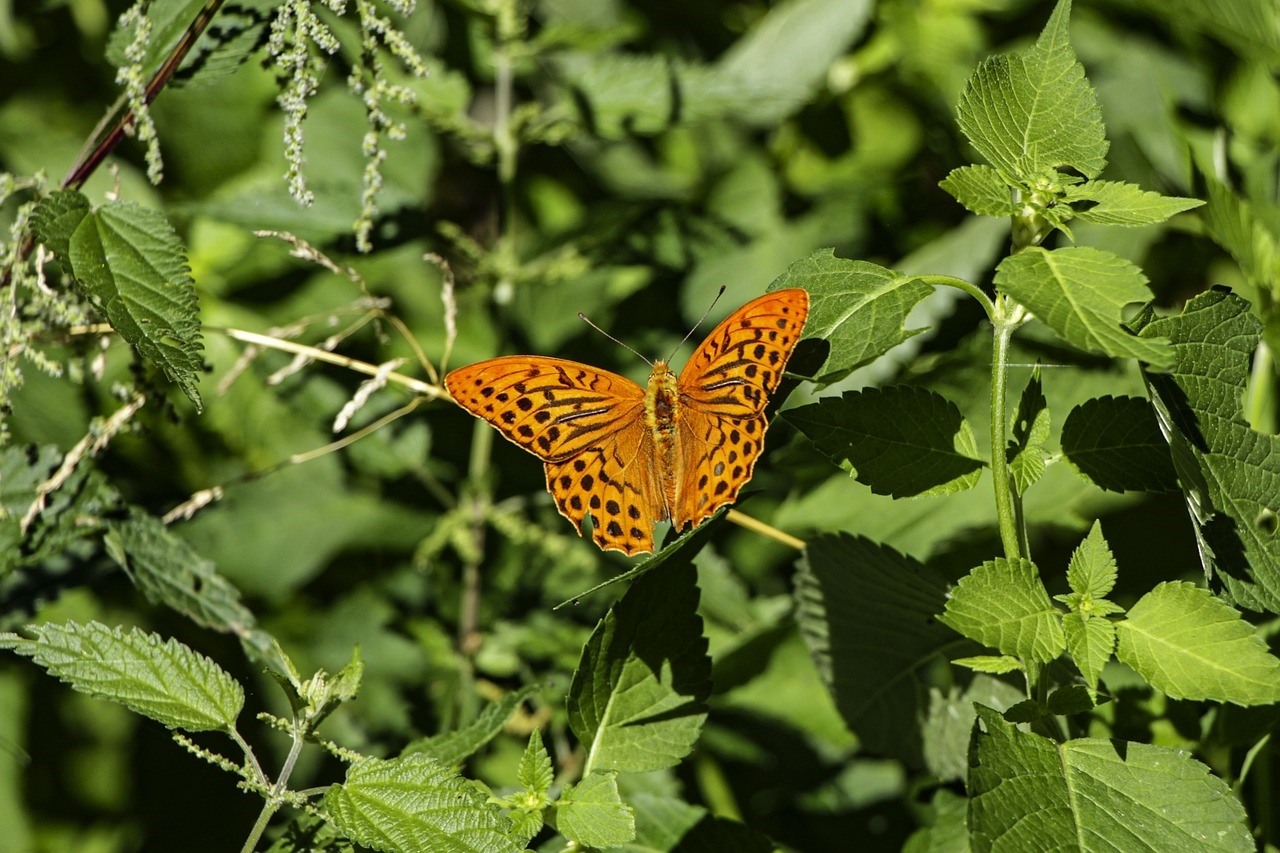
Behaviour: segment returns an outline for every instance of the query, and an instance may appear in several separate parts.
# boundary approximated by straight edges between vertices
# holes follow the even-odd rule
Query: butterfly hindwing
[[[742,486],[750,480],[755,462],[762,450],[767,421],[763,414],[745,418],[732,418],[689,410],[681,421],[679,436],[682,475],[678,481],[676,504],[673,508],[676,528],[680,529],[687,523],[697,524],[725,505],[735,501]]]
[[[640,421],[644,402],[644,389],[622,376],[569,360],[531,356],[514,356],[491,359],[450,372],[444,382],[456,403],[496,427],[504,436],[546,462],[565,460],[601,442],[603,438]]]
[[[638,419],[622,430],[567,460],[546,463],[548,489],[553,496],[560,512],[574,524],[580,534],[588,512],[594,519],[592,538],[602,550],[618,550],[629,555],[653,550],[653,529],[655,520],[664,520],[669,517],[658,474],[652,433]]]

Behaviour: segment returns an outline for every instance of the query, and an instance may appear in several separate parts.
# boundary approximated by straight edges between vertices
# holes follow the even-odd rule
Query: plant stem
[[[1007,387],[1008,348],[1012,334],[1021,321],[1020,310],[1014,309],[1014,316],[1007,316],[1010,303],[1001,296],[997,296],[995,306],[997,314],[995,321],[992,360],[991,419],[990,428],[990,455],[995,501],[1001,538],[1006,558],[1015,559],[1021,556],[1020,539],[1006,455],[1008,418]]]

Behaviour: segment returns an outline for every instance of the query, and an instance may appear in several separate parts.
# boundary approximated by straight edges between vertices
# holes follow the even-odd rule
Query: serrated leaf
[[[1009,178],[1024,184],[1062,167],[1069,167],[1092,179],[1105,167],[1107,148],[1098,99],[1070,45],[1068,31],[1069,2],[1060,2],[1034,46],[1015,54],[988,58],[981,63],[967,83],[957,108],[960,129],[989,163]]]
[[[648,771],[674,766],[691,751],[707,715],[705,701],[710,692],[710,661],[697,607],[696,572],[690,563],[672,565],[639,578],[594,629],[571,681],[567,702],[570,727],[588,750],[588,770]]]
[[[1104,618],[1086,618],[1077,611],[1063,616],[1063,626],[1067,649],[1089,687],[1096,690],[1103,666],[1110,660],[1116,644],[1115,624]]]
[[[824,340],[829,350],[823,366],[804,371],[800,366],[805,344],[789,366],[793,372],[802,372],[825,384],[845,376],[854,369],[870,362],[900,343],[920,333],[921,329],[906,330],[904,323],[914,307],[932,292],[932,288],[912,277],[864,261],[853,261],[835,257],[833,249],[819,249],[807,258],[795,262],[769,286],[770,290],[797,287],[805,288],[810,294],[810,311],[805,330],[805,338]]]
[[[796,577],[797,621],[809,650],[847,725],[869,750],[894,756],[915,766],[921,762],[921,735],[917,721],[924,715],[928,671],[955,641],[954,633],[936,621],[945,604],[947,586],[943,578],[917,561],[867,539],[843,534],[810,537]]]
[[[1172,341],[1176,364],[1168,374],[1144,373],[1162,431],[1171,448],[1174,465],[1195,526],[1206,572],[1217,578],[1234,601],[1253,610],[1280,613],[1280,540],[1268,520],[1275,517],[1280,486],[1280,438],[1261,434],[1249,427],[1241,412],[1241,397],[1249,381],[1250,362],[1260,336],[1260,325],[1243,299],[1215,289],[1191,299],[1180,316],[1153,319],[1140,330],[1140,335],[1166,336]]]
[[[231,731],[245,700],[240,684],[208,658],[172,639],[166,640],[135,628],[129,633],[94,622],[83,624],[69,622],[27,626],[36,639],[28,640],[13,634],[0,635],[0,645],[32,658],[34,662],[76,690],[103,699],[115,701],[170,728],[192,731]]]
[[[240,602],[240,591],[218,572],[213,563],[199,555],[191,545],[177,536],[159,520],[135,510],[128,519],[110,522],[106,542],[107,551],[151,602],[166,605],[203,626],[244,638],[256,648],[270,647],[271,639],[258,629],[254,614]],[[262,635],[255,640],[249,636],[255,632]]]
[[[1166,340],[1153,337],[1137,338],[1122,327],[1123,310],[1128,304],[1145,302],[1152,297],[1140,268],[1117,256],[1089,247],[1070,247],[1049,251],[1039,247],[1032,247],[1002,260],[997,269],[994,285],[1024,305],[1065,341],[1086,351],[1124,358],[1135,358],[1157,367],[1168,367],[1174,358]]]
[[[1084,713],[1091,710],[1096,706],[1088,689],[1078,684],[1071,684],[1056,689],[1049,696],[1047,702],[1047,710],[1050,715],[1061,716]]]
[[[345,783],[332,785],[324,796],[324,806],[332,822],[349,838],[362,845],[389,853],[521,853],[522,848],[506,836],[512,825],[473,783],[426,755],[413,755],[387,760],[367,758],[349,767]]]
[[[953,169],[939,185],[942,189],[950,194],[968,210],[978,215],[1004,218],[1012,215],[1016,209],[1013,200],[1013,190],[995,167],[984,165],[971,165]]]
[[[555,777],[549,755],[543,743],[540,730],[534,728],[517,771],[517,781],[527,791],[541,796],[547,794]]]
[[[984,563],[958,582],[952,591],[940,621],[973,640],[1025,661],[1048,662],[1060,656],[1066,646],[1061,624],[1061,612],[1054,607],[1033,563],[1024,559],[999,558]]]
[[[970,796],[968,822],[975,850],[1043,850],[1047,839],[1078,839],[1082,849],[1253,851],[1255,846],[1247,826],[1244,809],[1225,783],[1184,752],[1138,743],[1082,738],[1060,744],[1007,723],[993,709],[978,709],[983,731],[975,733],[972,769],[967,783]]]
[[[1146,191],[1135,185],[1122,182],[1097,180],[1065,187],[1064,199],[1071,207],[1074,217],[1084,221],[1107,225],[1136,226],[1162,222],[1179,213],[1201,206],[1206,202],[1198,199],[1164,196],[1156,192]],[[1085,207],[1082,202],[1091,203]]]
[[[1068,565],[1067,580],[1073,592],[1086,596],[1088,600],[1105,598],[1114,587],[1117,575],[1115,559],[1101,529],[1100,522],[1095,521],[1088,534],[1073,553]]]
[[[1169,449],[1150,403],[1140,398],[1104,396],[1087,400],[1070,412],[1063,426],[1061,441],[1063,454],[1077,471],[1103,490],[1164,492],[1176,490],[1178,483]]]
[[[1159,584],[1130,608],[1126,619],[1116,625],[1118,640],[1116,657],[1146,678],[1155,687],[1173,698],[1227,702],[1247,706],[1280,702],[1280,660],[1273,656],[1255,630],[1235,609],[1186,581]]]
[[[1027,699],[1013,705],[1002,714],[1003,719],[1011,723],[1030,723],[1041,719],[1049,713],[1047,707],[1035,700]]]
[[[197,299],[181,243],[166,218],[160,213],[132,203],[120,202],[106,205],[84,219],[71,236],[68,256],[74,275],[117,332],[180,387],[198,409],[202,406],[197,386],[201,370],[201,340]]]
[[[1003,655],[997,656],[983,655],[957,658],[952,661],[953,664],[961,666],[977,671],[992,674],[1001,674],[1021,670],[1023,666],[1021,661],[1014,657]]]
[[[618,791],[615,772],[591,773],[576,785],[566,788],[556,806],[556,828],[569,840],[585,847],[609,848],[619,846],[632,840],[636,833],[634,811],[622,801]]]
[[[947,494],[973,487],[979,479],[983,466],[972,431],[956,406],[942,396],[918,386],[891,386],[845,392],[841,398],[823,398],[815,403],[788,410],[782,415],[813,442],[819,451],[877,493],[905,497],[929,494]]]
[[[404,747],[400,756],[422,753],[430,756],[446,766],[459,765],[497,735],[522,702],[538,691],[537,685],[530,685],[506,694],[499,700],[489,704],[469,723],[462,728],[415,740]]]
[[[69,248],[72,235],[91,211],[90,201],[82,193],[72,190],[59,190],[40,201],[32,215],[32,227],[38,241],[48,247],[65,264],[69,265]]]
[[[1040,377],[1040,370],[1037,366],[1023,392],[1012,424],[1008,463],[1011,476],[1018,495],[1025,495],[1032,485],[1040,479],[1046,468],[1044,446],[1050,435],[1050,416]]]
[[[976,670],[972,675],[957,673],[959,677],[944,690],[934,686],[928,687],[929,699],[928,715],[924,722],[914,724],[923,731],[924,767],[939,780],[963,781],[969,772],[969,750],[978,706],[1011,708],[1025,699],[1025,692],[1007,682],[1019,682],[1020,678],[1005,679]],[[988,659],[998,668],[995,657]]]

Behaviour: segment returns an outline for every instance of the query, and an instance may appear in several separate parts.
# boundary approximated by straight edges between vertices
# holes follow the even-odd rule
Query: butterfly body
[[[548,488],[562,514],[579,530],[588,513],[594,520],[593,538],[602,549],[634,554],[653,550],[653,522],[670,520],[677,530],[704,520],[726,503],[731,503],[751,475],[768,424],[762,410],[776,386],[808,316],[808,294],[795,288],[761,296],[734,312],[706,338],[677,377],[665,361],[656,361],[645,389],[619,375],[573,361],[539,356],[511,356],[493,359],[453,371],[444,382],[454,400],[545,462]]]

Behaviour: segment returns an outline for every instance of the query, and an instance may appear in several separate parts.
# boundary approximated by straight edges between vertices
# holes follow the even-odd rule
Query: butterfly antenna
[[[653,363],[647,358],[625,343],[607,332],[601,328],[592,321],[582,312],[578,312],[578,317],[602,335],[636,355],[643,361],[652,367]]]
[[[713,308],[716,303],[726,290],[726,286],[722,284],[715,297],[699,319],[676,347],[667,360],[670,361],[678,351],[689,339]]]

